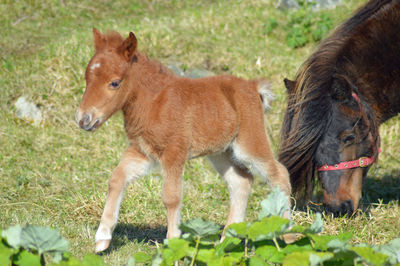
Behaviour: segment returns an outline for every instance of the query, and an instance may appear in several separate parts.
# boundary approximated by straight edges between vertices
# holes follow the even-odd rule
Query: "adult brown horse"
[[[324,204],[327,210],[337,215],[344,214],[352,214],[358,207],[362,192],[362,184],[371,164],[378,158],[380,144],[378,126],[400,112],[400,0],[371,0],[362,7],[329,37],[323,41],[312,55],[302,66],[298,72],[295,81],[284,79],[288,92],[288,106],[283,122],[279,160],[288,168],[295,197],[300,205],[307,203],[313,191],[314,178],[317,174],[324,190]]]
[[[110,245],[113,229],[117,223],[120,205],[124,190],[128,183],[146,174],[153,164],[161,164],[164,180],[162,200],[167,210],[168,229],[167,238],[181,235],[178,228],[182,198],[182,176],[185,163],[188,159],[206,154],[217,170],[226,181],[230,195],[230,210],[226,224],[243,221],[253,178],[245,165],[255,170],[273,186],[279,186],[289,196],[291,192],[290,182],[287,170],[274,157],[267,138],[264,126],[263,105],[268,106],[269,83],[264,80],[245,80],[231,76],[218,76],[199,79],[190,79],[177,76],[158,62],[151,60],[136,50],[137,40],[132,32],[125,41],[117,31],[103,35],[94,28],[95,53],[88,65],[86,72],[86,90],[76,116],[77,123],[84,130],[92,131],[98,128],[112,115],[119,110],[123,112],[126,132],[130,142],[130,146],[123,155],[109,182],[109,191],[101,221],[95,237],[97,253],[104,250]],[[284,215],[289,218],[290,213],[289,209]],[[293,236],[289,235],[285,239],[291,241]]]

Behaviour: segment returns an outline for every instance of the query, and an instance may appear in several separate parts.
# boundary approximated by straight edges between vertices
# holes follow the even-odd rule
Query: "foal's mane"
[[[337,29],[331,36],[327,38],[319,45],[315,51],[303,64],[300,68],[296,76],[296,81],[293,88],[288,88],[288,106],[284,118],[281,133],[281,143],[279,159],[287,168],[290,174],[294,195],[300,205],[307,202],[311,197],[314,185],[314,176],[315,166],[314,159],[315,153],[322,136],[324,135],[331,120],[332,104],[331,93],[331,86],[334,75],[343,74],[338,67],[339,60],[343,60],[344,51],[352,36],[369,26],[367,22],[377,16],[391,4],[397,3],[399,0],[370,0],[367,4],[362,7],[348,20]]]

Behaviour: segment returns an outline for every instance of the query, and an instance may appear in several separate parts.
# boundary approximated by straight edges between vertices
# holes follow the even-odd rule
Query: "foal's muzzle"
[[[333,217],[338,217],[346,215],[349,217],[353,214],[354,210],[354,208],[353,201],[350,199],[343,202],[338,205],[334,204],[330,205],[331,204],[324,204],[324,208],[326,212],[331,213],[335,216]]]
[[[81,128],[87,131],[92,131],[96,129],[100,126],[101,122],[101,118],[94,118],[94,115],[91,113],[81,112],[79,109],[76,113],[75,118],[76,122],[80,128]]]

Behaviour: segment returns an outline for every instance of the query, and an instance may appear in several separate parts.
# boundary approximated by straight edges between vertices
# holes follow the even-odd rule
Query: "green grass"
[[[286,97],[282,79],[286,77],[292,78],[301,64],[310,54],[317,43],[310,43],[301,48],[292,49],[285,43],[287,13],[275,9],[273,0],[245,1],[141,1],[137,0],[99,1],[95,4],[88,0],[70,1],[37,1],[33,0],[0,2],[0,177],[0,224],[2,228],[18,223],[43,225],[57,228],[70,242],[72,253],[79,257],[94,250],[94,237],[106,198],[108,178],[127,145],[121,114],[115,115],[99,130],[92,134],[78,129],[74,121],[74,113],[79,104],[85,86],[84,71],[93,52],[92,27],[102,30],[113,29],[127,35],[129,31],[135,32],[139,42],[139,49],[166,64],[179,62],[186,68],[204,68],[218,74],[229,73],[245,78],[266,77],[272,80],[277,98],[270,113],[266,115],[267,129],[275,152],[278,144],[279,131],[286,102]],[[399,206],[400,174],[399,160],[400,142],[400,119],[395,117],[381,127],[382,149],[380,160],[370,171],[364,195],[364,211],[352,219],[326,217],[325,233],[333,234],[350,230],[355,236],[354,241],[380,245],[400,235],[400,210]],[[142,251],[152,253],[166,234],[166,219],[164,207],[161,201],[162,178],[156,173],[149,177],[143,178],[127,189],[121,209],[120,222],[116,229],[111,250],[103,256],[106,262],[113,265],[124,264],[133,252]],[[223,224],[227,215],[229,199],[225,185],[204,159],[197,159],[188,163],[185,172],[185,189],[182,220],[201,217]],[[12,106],[20,95],[25,95],[39,105],[46,121],[37,127],[16,117]],[[256,179],[247,214],[247,220],[255,219],[259,209],[259,203],[268,193],[267,186]],[[332,17],[336,26],[364,1],[347,1],[335,10],[327,11]],[[299,224],[312,223],[313,212],[295,212],[293,217]],[[267,24],[271,17],[278,23],[272,31]]]

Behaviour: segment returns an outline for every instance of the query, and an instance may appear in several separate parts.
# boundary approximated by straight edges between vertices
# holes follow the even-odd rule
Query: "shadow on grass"
[[[365,182],[363,189],[363,193],[362,202],[363,205],[369,205],[377,203],[381,203],[386,204],[392,201],[400,201],[400,171],[397,171],[379,178],[368,177]]]
[[[99,255],[107,255],[119,249],[129,243],[133,241],[139,243],[144,243],[152,245],[155,245],[156,242],[163,243],[168,229],[164,226],[153,227],[147,226],[119,223],[116,227],[113,233],[113,237],[109,248],[105,251]]]

